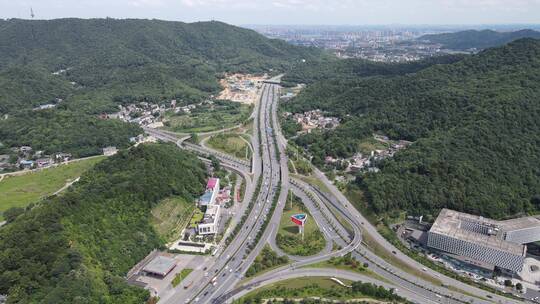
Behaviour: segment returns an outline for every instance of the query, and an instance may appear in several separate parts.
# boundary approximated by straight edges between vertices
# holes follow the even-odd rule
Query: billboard
[[[305,222],[307,218],[307,214],[294,214],[296,215],[292,215],[291,218],[292,222],[299,226],[304,226]]]

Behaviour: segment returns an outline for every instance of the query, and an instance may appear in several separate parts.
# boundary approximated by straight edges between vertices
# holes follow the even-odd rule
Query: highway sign
[[[294,214],[296,215],[292,215],[291,218],[292,222],[299,226],[304,226],[305,222],[307,218],[307,214]]]

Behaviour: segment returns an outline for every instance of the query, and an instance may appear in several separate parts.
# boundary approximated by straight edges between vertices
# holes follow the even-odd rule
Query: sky
[[[35,19],[50,19],[67,17],[90,18],[138,18],[171,20],[187,22],[217,20],[237,25],[254,24],[351,25],[422,24],[540,24],[540,0],[338,0],[334,1],[324,0],[155,0],[0,0],[0,18],[30,18],[30,8],[34,9]]]

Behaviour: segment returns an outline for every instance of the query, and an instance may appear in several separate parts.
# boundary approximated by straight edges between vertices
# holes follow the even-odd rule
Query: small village
[[[379,142],[387,148],[383,149],[378,149],[372,150],[368,153],[362,153],[358,152],[349,158],[335,158],[331,156],[327,156],[325,159],[325,166],[338,169],[339,173],[350,174],[361,172],[379,172],[377,165],[379,162],[387,158],[392,157],[399,151],[408,147],[413,142],[402,140],[391,140],[385,136],[374,134],[372,138]],[[343,180],[346,178],[337,176],[336,180]]]
[[[69,153],[59,152],[48,154],[41,150],[34,151],[34,149],[30,146],[23,146],[19,147],[13,147],[10,154],[0,154],[0,172],[13,172],[23,170],[43,169],[67,163],[73,160],[77,160]],[[130,143],[136,146],[142,143],[154,143],[158,140],[152,136],[147,136],[143,134],[129,138]],[[107,156],[111,156],[116,154],[119,150],[114,146],[108,146],[101,149],[102,155]]]
[[[102,114],[99,118],[106,119],[119,119],[123,121],[137,124],[144,127],[155,128],[162,128],[167,120],[164,114],[174,114],[179,115],[186,114],[190,114],[199,107],[212,106],[214,103],[213,99],[220,100],[227,100],[246,104],[250,104],[254,103],[257,97],[257,92],[266,76],[257,76],[246,74],[234,74],[229,75],[222,79],[220,83],[223,87],[223,90],[217,97],[213,96],[203,101],[195,103],[180,102],[175,99],[159,103],[141,102],[137,102],[126,105],[119,105],[119,111],[112,114]]]
[[[297,123],[301,125],[302,129],[301,133],[310,133],[314,129],[324,129],[329,130],[334,129],[340,125],[340,119],[336,117],[325,116],[323,111],[318,109],[316,110],[309,111],[302,113],[297,113],[293,114],[289,112],[285,112],[284,115],[287,118],[291,118]]]
[[[119,111],[111,114],[103,113],[98,116],[99,119],[118,119],[125,122],[134,123],[142,127],[157,128],[164,128],[165,113],[178,114],[190,114],[199,107],[212,107],[214,95],[209,98],[197,103],[179,105],[180,102],[175,99],[161,103],[141,102],[118,106]],[[73,156],[69,153],[58,152],[46,155],[44,151],[36,150],[29,146],[12,147],[10,153],[0,155],[0,172],[12,172],[22,170],[41,169],[72,160]],[[239,74],[227,75],[221,82],[224,89],[217,99],[227,99],[235,102],[248,103],[254,102],[257,95],[257,91],[266,76],[259,76]],[[63,102],[63,98],[55,98],[54,101],[36,106],[33,110],[37,111],[54,109]],[[135,145],[146,142],[156,142],[155,137],[140,135],[129,139],[131,144]],[[108,156],[114,155],[117,151],[116,147],[103,147],[102,154]],[[68,70],[59,70],[53,75],[60,75]]]
[[[45,168],[52,166],[52,165],[66,162],[72,159],[72,154],[60,152],[51,155],[47,155],[41,150],[35,151],[29,146],[23,146],[11,148],[12,153],[0,155],[0,172],[4,171],[7,172],[22,170]]]
[[[176,110],[176,100],[171,100],[169,108],[164,104],[160,104],[145,102],[133,103],[125,106],[121,105],[119,107],[120,111],[116,113],[107,115],[106,113],[102,118],[106,118],[119,119],[123,121],[137,124],[141,126],[149,127],[153,128],[162,127],[161,116],[167,111]],[[179,108],[178,112],[180,112]]]

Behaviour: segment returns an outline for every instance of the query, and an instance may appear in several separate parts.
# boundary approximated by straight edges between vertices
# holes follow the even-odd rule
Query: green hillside
[[[98,121],[97,117],[100,113],[117,111],[119,104],[146,101],[158,103],[177,98],[179,105],[197,102],[221,90],[217,79],[225,72],[249,72],[256,73],[284,71],[304,59],[308,61],[317,60],[323,55],[320,50],[292,46],[283,41],[267,39],[253,31],[217,22],[184,23],[153,20],[80,19],[30,20],[11,19],[0,21],[0,151],[3,146],[28,145],[51,153],[61,151],[83,156],[93,153],[105,144],[125,146],[128,138],[142,132],[138,127]],[[58,105],[55,109],[42,111],[31,111],[35,107],[53,102]],[[94,133],[88,132],[95,125]]]
[[[287,104],[286,110],[295,112],[318,108],[343,118],[342,125],[332,132],[315,132],[295,139],[298,144],[309,149],[315,164],[321,165],[326,155],[347,157],[358,151],[360,142],[372,136],[372,132],[381,132],[393,138],[415,141],[412,146],[379,165],[381,172],[359,176],[356,182],[364,191],[372,209],[381,214],[401,210],[416,214],[437,214],[440,208],[445,207],[500,218],[524,212],[539,212],[540,206],[540,128],[540,40],[522,39],[500,48],[490,49],[451,64],[435,65],[412,74],[391,77],[343,78],[335,77],[332,81],[318,82],[311,85],[292,102]]]
[[[41,199],[54,193],[77,178],[83,173],[105,158],[105,156],[98,156],[91,158],[60,165],[55,167],[45,169],[16,176],[5,176],[0,182],[0,191],[3,195],[0,198],[0,221],[5,220],[4,212],[11,208],[23,208],[32,203],[36,203]]]
[[[253,31],[217,22],[184,23],[154,20],[76,19],[63,19],[35,21],[12,19],[7,21],[0,21],[0,70],[15,66],[30,67],[51,73],[65,69],[58,78],[75,82],[86,92],[92,89],[99,91],[91,95],[118,99],[148,97],[158,98],[175,96],[189,98],[199,97],[219,89],[216,77],[220,73],[229,71],[238,72],[266,72],[272,70],[282,70],[302,59],[312,59],[321,55],[318,50],[292,46],[281,40],[270,40]],[[20,100],[20,104],[43,102],[46,97],[40,99]],[[0,111],[13,110],[2,102]],[[62,85],[50,83],[50,87],[58,87]],[[39,77],[51,78],[40,73]]]
[[[463,31],[452,33],[434,34],[424,35],[417,39],[422,40],[427,40],[434,43],[438,43],[442,44],[444,48],[459,50],[464,50],[473,48],[482,49],[500,46],[521,38],[533,38],[540,39],[540,32],[527,29],[522,30],[511,32],[499,32],[491,30],[481,30],[483,31],[471,30]]]
[[[174,145],[141,145],[104,160],[85,173],[72,189],[61,196],[48,199],[0,229],[0,294],[9,294],[7,303],[144,303],[149,296],[146,290],[128,286],[123,278],[127,271],[154,248],[161,246],[163,241],[152,227],[152,208],[164,198],[174,196],[191,202],[204,188],[205,168],[193,155],[180,151]]]
[[[355,59],[337,59],[321,60],[299,64],[293,69],[287,72],[282,79],[282,83],[286,86],[291,86],[300,83],[309,84],[320,81],[331,81],[336,78],[343,79],[355,79],[359,77],[380,76],[391,76],[402,75],[419,71],[432,65],[453,63],[462,59],[463,55],[446,55],[444,56],[437,56],[407,63],[382,63],[365,60]]]

